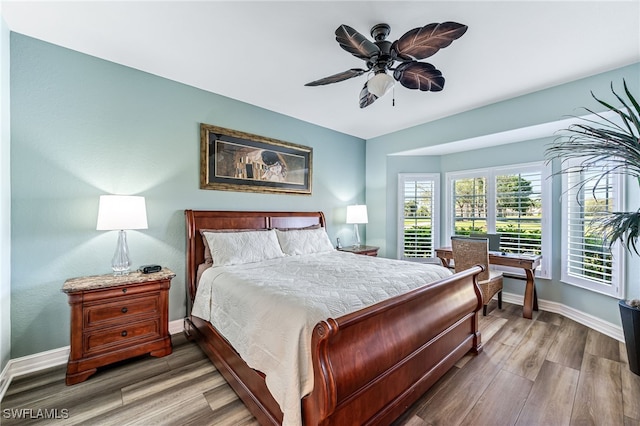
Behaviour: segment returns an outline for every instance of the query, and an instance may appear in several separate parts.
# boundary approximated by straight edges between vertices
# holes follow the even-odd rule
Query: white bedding
[[[196,316],[210,321],[232,345],[249,366],[264,373],[268,388],[284,414],[283,425],[301,425],[301,398],[313,389],[313,379],[310,348],[313,327],[320,321],[331,317],[335,318],[450,275],[451,271],[440,266],[358,255],[343,252],[333,251],[321,253],[282,257],[256,263],[208,268],[203,274],[199,284],[192,312]]]

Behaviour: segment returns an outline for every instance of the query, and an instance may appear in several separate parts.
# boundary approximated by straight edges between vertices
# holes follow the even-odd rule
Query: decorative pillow
[[[310,254],[330,251],[335,250],[326,232],[325,228],[313,228],[311,229],[302,229],[283,231],[276,229],[277,237],[283,252],[288,255]]]
[[[203,232],[211,251],[213,265],[221,266],[251,263],[285,256],[279,245],[274,229],[266,231],[224,232]]]
[[[268,229],[203,229],[205,228],[199,230],[203,240],[204,250],[204,258],[205,262],[204,263],[210,266],[214,263],[211,255],[211,251],[209,247],[208,241],[204,235],[204,233],[208,232],[215,233],[243,232],[251,232],[268,231]]]

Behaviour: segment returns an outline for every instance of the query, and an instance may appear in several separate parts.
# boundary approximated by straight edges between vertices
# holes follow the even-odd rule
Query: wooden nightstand
[[[373,246],[362,245],[358,247],[352,246],[343,247],[337,250],[363,255],[371,256],[376,257],[379,249],[379,247]]]
[[[66,375],[66,385],[72,385],[83,381],[96,372],[97,368],[114,362],[149,353],[153,356],[160,357],[170,354],[172,350],[171,340],[168,329],[168,296],[171,280],[176,274],[164,267],[160,272],[149,274],[134,272],[123,276],[106,275],[82,277],[70,279],[65,282],[62,291],[67,293],[71,311],[70,352]]]

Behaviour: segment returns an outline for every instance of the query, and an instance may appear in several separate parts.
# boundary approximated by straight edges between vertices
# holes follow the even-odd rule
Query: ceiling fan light
[[[392,76],[382,72],[373,76],[367,83],[367,88],[369,92],[379,98],[383,96],[387,93],[394,87],[395,81]]]

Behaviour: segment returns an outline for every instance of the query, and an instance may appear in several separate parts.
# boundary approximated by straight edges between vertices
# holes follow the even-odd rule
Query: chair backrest
[[[458,272],[468,269],[478,264],[484,266],[485,270],[478,275],[478,280],[481,281],[489,279],[489,259],[488,238],[475,238],[451,236],[452,249],[455,271]]]

